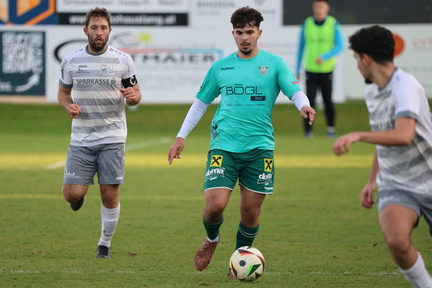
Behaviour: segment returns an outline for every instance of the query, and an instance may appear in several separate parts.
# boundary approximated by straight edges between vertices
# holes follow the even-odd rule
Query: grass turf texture
[[[368,176],[374,146],[360,143],[353,145],[349,154],[342,157],[333,156],[331,149],[333,140],[326,137],[323,111],[318,111],[314,139],[304,139],[299,116],[293,105],[275,105],[274,120],[276,141],[275,162],[277,168],[275,195],[267,197],[262,209],[260,232],[254,244],[266,257],[266,267],[264,275],[254,282],[246,283],[227,279],[228,261],[234,247],[235,235],[239,219],[239,189],[234,190],[225,214],[225,221],[221,230],[221,241],[208,268],[202,272],[194,271],[193,256],[205,237],[201,219],[201,212],[204,198],[201,190],[208,143],[209,123],[215,109],[212,105],[202,120],[188,138],[181,159],[168,166],[166,154],[190,105],[140,105],[137,110],[127,110],[129,130],[126,160],[126,183],[121,186],[121,216],[113,242],[111,259],[96,259],[96,245],[100,235],[100,199],[97,185],[90,187],[84,206],[77,212],[73,212],[61,193],[63,166],[70,135],[70,120],[58,105],[30,105],[0,104],[0,202],[0,287],[238,287],[245,285],[262,287],[410,287],[397,270],[382,239],[377,223],[377,209],[367,210],[360,207],[359,194]],[[352,130],[369,129],[365,105],[361,101],[337,105],[338,114],[337,125],[339,135]],[[428,252],[432,244],[424,220],[412,235],[414,244],[421,252],[430,270],[432,258]]]

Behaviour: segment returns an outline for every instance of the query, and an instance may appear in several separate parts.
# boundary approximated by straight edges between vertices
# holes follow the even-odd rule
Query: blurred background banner
[[[45,31],[24,31],[4,30],[0,32],[0,40],[1,46],[0,61],[2,64],[0,68],[0,94],[17,95],[27,95],[46,96],[45,81],[46,70],[45,67],[45,53],[46,49],[45,44]]]
[[[59,24],[66,25],[77,25],[84,26],[85,15],[90,7],[106,7],[112,14],[111,24],[114,26],[126,25],[161,26],[188,26],[189,1],[175,0],[143,0],[139,1],[135,0],[84,0],[57,0],[57,8]]]
[[[47,24],[57,24],[56,5],[56,0],[0,0],[0,24],[13,24],[24,25]]]
[[[302,1],[294,4],[284,0],[87,0],[0,0],[0,48],[1,52],[0,85],[0,100],[13,96],[35,96],[43,98],[47,102],[56,102],[61,60],[68,54],[86,45],[87,40],[82,30],[86,11],[93,7],[106,7],[113,15],[113,28],[109,44],[130,54],[135,59],[137,76],[143,95],[142,103],[188,103],[192,102],[210,65],[225,56],[237,50],[231,31],[230,15],[238,8],[247,5],[262,11],[265,20],[262,24],[263,34],[259,42],[262,49],[283,57],[293,70],[295,65],[301,20],[311,15],[311,1]],[[424,85],[428,96],[432,98],[432,67],[431,0],[418,0],[413,4],[388,6],[386,0],[362,1],[363,5],[370,4],[372,8],[369,18],[351,1],[333,0],[331,13],[339,19],[347,48],[348,37],[361,27],[374,23],[380,23],[393,31],[397,40],[397,55],[395,61],[398,66],[413,74]],[[333,97],[336,103],[342,103],[349,99],[363,98],[365,86],[349,48],[338,57],[338,63],[335,74]],[[278,103],[290,102],[284,97],[278,97]],[[400,17],[404,11],[407,17]],[[411,17],[414,12],[418,17]]]

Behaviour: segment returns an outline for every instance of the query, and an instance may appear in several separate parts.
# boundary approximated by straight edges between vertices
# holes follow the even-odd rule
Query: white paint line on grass
[[[45,165],[45,170],[58,169],[56,168],[64,167],[65,163],[65,161],[61,161],[59,162],[55,162],[57,163],[50,164],[46,166]]]
[[[158,139],[154,140],[145,141],[138,143],[127,145],[126,146],[126,151],[130,151],[150,146],[166,143],[170,142],[172,139],[168,137]],[[65,161],[61,161],[45,166],[46,171],[47,170],[55,169],[59,168],[64,167],[65,163]]]
[[[141,148],[164,143],[168,143],[168,142],[172,141],[172,139],[168,137],[164,137],[159,139],[146,141],[134,144],[126,145],[126,151],[130,151]]]
[[[339,272],[333,272],[317,271],[315,272],[304,273],[292,272],[264,272],[265,275],[295,275],[299,276],[304,275],[315,275],[336,276],[340,275],[371,276],[400,276],[401,274],[397,272],[389,272],[369,273],[347,272],[349,271]],[[102,274],[106,273],[125,274],[133,274],[137,273],[146,274],[165,274],[167,271],[137,271],[129,270],[109,271],[103,270],[91,272],[87,270],[67,270],[63,273],[70,274]],[[47,271],[40,271],[18,270],[10,270],[8,271],[4,270],[0,270],[0,275],[1,273],[22,274],[34,274],[43,273]],[[204,272],[195,272],[184,272],[179,274],[220,274],[220,271]]]

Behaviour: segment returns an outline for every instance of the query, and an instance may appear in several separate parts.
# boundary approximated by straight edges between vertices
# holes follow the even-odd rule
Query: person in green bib
[[[333,80],[333,73],[336,63],[336,56],[342,52],[344,48],[344,43],[342,33],[338,21],[333,17],[328,14],[330,10],[330,6],[328,0],[314,0],[312,5],[313,15],[305,19],[301,26],[296,67],[296,77],[300,80],[301,68],[304,65],[306,80],[306,93],[309,99],[311,106],[315,108],[315,102],[318,88],[321,92],[324,106],[327,128],[327,135],[333,139],[336,133],[335,122],[336,113],[332,98]],[[306,138],[312,138],[312,126],[306,121],[304,121],[304,134]]]
[[[238,227],[235,248],[251,246],[258,232],[261,206],[266,196],[273,193],[273,188],[275,167],[273,153],[275,145],[274,132],[272,124],[272,112],[276,99],[281,91],[292,101],[305,119],[312,125],[315,117],[315,111],[310,105],[308,98],[302,91],[293,73],[282,57],[271,54],[259,48],[258,41],[262,33],[260,26],[263,18],[260,12],[250,7],[243,7],[235,11],[230,18],[233,28],[232,34],[237,46],[238,50],[212,64],[186,116],[178,134],[168,153],[168,161],[171,165],[174,159],[179,159],[187,136],[198,123],[211,103],[220,95],[220,102],[211,123],[210,132],[210,146],[204,178],[205,204],[203,210],[203,224],[208,236],[195,255],[195,269],[202,271],[207,267],[220,240],[219,231],[224,219],[223,213],[232,192],[238,180],[241,196],[240,210],[241,220]]]

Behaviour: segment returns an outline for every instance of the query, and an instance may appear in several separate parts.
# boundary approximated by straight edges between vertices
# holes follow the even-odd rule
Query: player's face
[[[324,21],[328,14],[330,9],[330,7],[328,3],[324,1],[315,1],[312,6],[313,14],[314,14],[314,18],[319,21]]]
[[[238,56],[241,58],[251,58],[257,55],[259,49],[257,45],[258,45],[258,40],[263,32],[257,27],[248,25],[243,28],[235,28],[232,32],[238,48]]]
[[[103,51],[105,48],[109,39],[109,35],[112,29],[110,28],[106,19],[101,17],[91,18],[88,27],[84,27],[84,31],[88,38],[88,48],[90,52],[97,53]]]
[[[366,84],[370,84],[373,83],[369,69],[365,63],[365,59],[360,55],[356,52],[354,52],[353,55],[357,62],[357,67],[360,72],[362,75]]]

